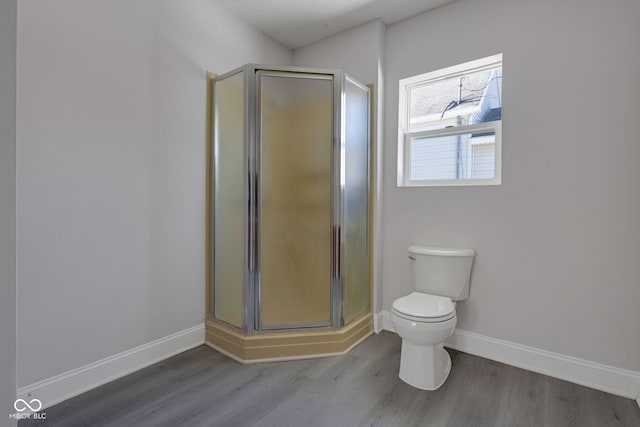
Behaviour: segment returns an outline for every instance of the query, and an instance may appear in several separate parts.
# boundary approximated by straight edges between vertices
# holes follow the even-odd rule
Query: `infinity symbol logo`
[[[42,408],[42,402],[38,399],[33,399],[29,402],[25,401],[25,400],[20,398],[14,402],[14,406],[15,410],[19,412],[23,412],[29,409],[30,411],[37,412]]]

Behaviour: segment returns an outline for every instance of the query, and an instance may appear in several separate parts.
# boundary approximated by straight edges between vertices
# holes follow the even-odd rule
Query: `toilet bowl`
[[[410,294],[397,299],[392,304],[391,321],[402,340],[401,359],[399,377],[405,382],[419,389],[432,390],[438,389],[446,380],[451,370],[451,361],[449,355],[444,348],[444,341],[452,335],[457,322],[455,300],[467,299],[471,266],[475,252],[470,249],[450,249],[410,246],[409,251],[413,267],[415,291]]]
[[[415,292],[407,296],[395,301],[392,308],[391,319],[398,334],[402,337],[401,362],[399,377],[405,382],[417,388],[425,390],[434,390],[440,387],[448,376],[451,366],[450,357],[443,347],[443,343],[453,332],[457,323],[457,319],[453,302],[449,299],[450,311],[438,316],[425,317],[424,311],[418,313],[417,310],[410,314],[406,308],[398,308],[400,300],[415,299],[420,303],[420,299],[440,297]]]

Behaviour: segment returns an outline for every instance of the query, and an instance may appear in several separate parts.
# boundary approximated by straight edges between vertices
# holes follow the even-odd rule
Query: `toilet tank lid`
[[[476,252],[472,249],[458,249],[452,248],[430,247],[417,246],[411,245],[413,246],[409,246],[409,252],[415,254],[425,255],[446,256],[474,256]]]

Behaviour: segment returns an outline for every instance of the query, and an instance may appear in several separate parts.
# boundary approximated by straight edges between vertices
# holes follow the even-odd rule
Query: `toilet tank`
[[[462,249],[409,246],[409,256],[413,271],[414,286],[417,291],[442,296],[448,297],[455,301],[467,299],[469,292],[469,285],[471,269],[475,253],[474,249]]]

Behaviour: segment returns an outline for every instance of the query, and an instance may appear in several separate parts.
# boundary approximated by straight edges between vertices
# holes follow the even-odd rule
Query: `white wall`
[[[477,333],[635,371],[640,371],[640,262],[640,190],[640,145],[636,126],[640,112],[640,52],[638,48],[640,3],[634,0],[598,1],[460,0],[386,28],[386,107],[383,307],[388,311],[393,300],[411,290],[406,250],[410,244],[476,248],[477,252],[469,299],[458,306],[459,327]],[[398,79],[438,69],[500,52],[504,53],[503,138],[503,185],[495,187],[396,188]]]
[[[347,72],[361,82],[366,84],[378,82],[378,63],[382,48],[381,43],[385,28],[384,24],[379,19],[347,31],[326,38],[293,51],[293,65],[324,68],[339,68]]]
[[[372,115],[376,132],[372,153],[377,166],[373,180],[374,190],[374,210],[382,213],[382,144],[376,142],[383,140],[383,109],[378,107],[383,105],[384,93],[382,66],[383,62],[385,26],[382,21],[376,20],[347,31],[332,36],[293,51],[293,65],[324,68],[340,68],[364,84],[374,84],[374,111]],[[374,219],[374,304],[374,311],[380,311],[382,302],[382,286],[381,282],[382,274],[382,215],[376,215]]]
[[[205,70],[222,73],[248,62],[291,64],[291,52],[207,0],[172,1],[166,0],[58,0],[48,1],[20,0],[18,15],[18,190],[18,387],[33,383],[204,322],[205,166]]]
[[[0,62],[0,426],[16,425],[9,422],[8,414],[14,412],[13,405],[16,395],[16,311],[15,307],[16,297],[16,230],[15,226],[16,212],[16,155],[16,32],[17,0],[0,0]]]

